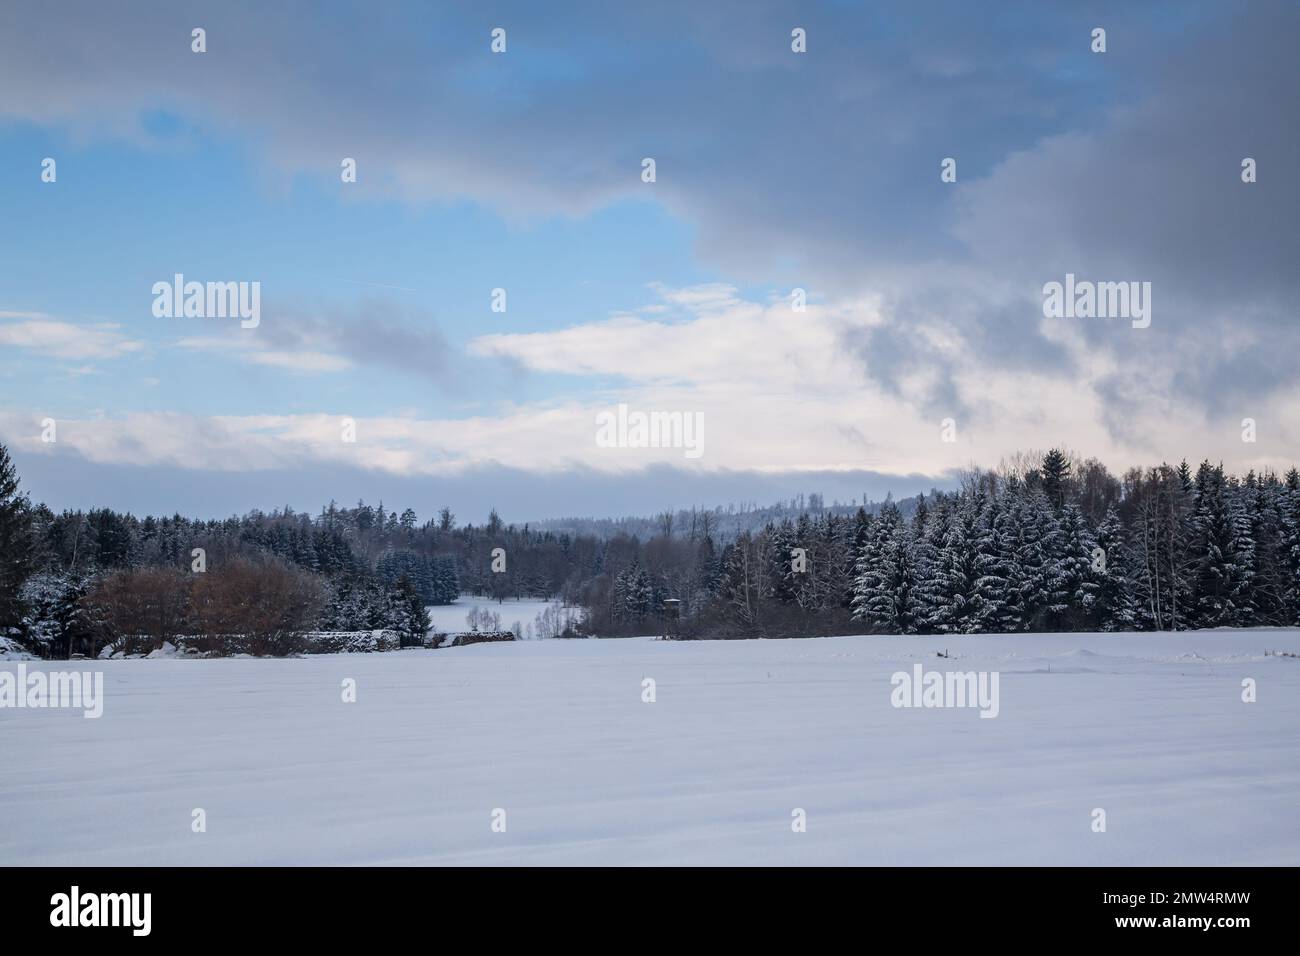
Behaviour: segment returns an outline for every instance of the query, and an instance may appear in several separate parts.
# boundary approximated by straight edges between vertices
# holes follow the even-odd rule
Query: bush
[[[220,568],[195,575],[191,587],[190,615],[194,631],[209,638],[211,651],[219,654],[240,653],[281,656],[306,650],[304,636],[318,616],[323,605],[323,595],[319,583],[308,573],[289,566],[277,560],[253,561],[246,559],[234,559]]]
[[[89,617],[96,622],[98,632],[103,641],[114,645],[114,649],[128,654],[149,652],[185,633],[189,617],[190,583],[185,573],[173,568],[153,567],[134,571],[120,571],[104,577],[85,598]]]
[[[352,632],[311,632],[305,636],[306,652],[314,654],[339,653],[367,653],[397,650],[401,645],[401,635],[391,630],[375,630]]]

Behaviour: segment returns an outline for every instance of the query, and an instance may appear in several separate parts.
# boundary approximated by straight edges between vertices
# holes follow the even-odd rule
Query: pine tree
[[[460,595],[460,585],[455,557],[441,557],[435,559],[433,570],[434,583],[433,588],[433,599],[431,603],[439,605],[448,605],[454,603]]]
[[[990,605],[983,624],[986,630],[1001,633],[1014,633],[1023,629],[1023,615],[1020,595],[1021,575],[1014,531],[1014,517],[1011,507],[1011,495],[990,495],[981,517],[981,533],[978,546],[983,557],[984,573],[978,585]]]
[[[1193,517],[1194,539],[1192,553],[1194,562],[1195,606],[1193,627],[1233,626],[1246,619],[1245,609],[1249,604],[1249,591],[1254,572],[1254,544],[1250,536],[1249,519],[1238,495],[1228,485],[1221,465],[1216,468],[1205,462],[1198,469]]]
[[[1285,489],[1271,472],[1258,479],[1251,471],[1240,490],[1249,528],[1249,537],[1253,545],[1253,575],[1249,589],[1249,607],[1243,611],[1242,624],[1261,623],[1284,625],[1288,623],[1283,608],[1286,580],[1283,508]]]
[[[1227,493],[1230,534],[1229,542],[1231,558],[1229,585],[1229,596],[1232,606],[1230,620],[1231,626],[1247,626],[1254,621],[1254,592],[1258,561],[1258,550],[1246,497],[1237,481],[1234,477],[1229,481]]]
[[[1020,615],[1026,630],[1050,630],[1056,618],[1067,608],[1059,559],[1059,527],[1047,496],[1042,491],[1027,491],[1015,504],[1015,552]]]
[[[641,625],[651,615],[655,607],[656,592],[653,584],[645,569],[636,564],[619,572],[615,579],[612,596],[613,614],[615,622],[625,625]]]
[[[797,545],[793,525],[786,518],[778,525],[769,525],[767,531],[768,539],[771,545],[768,551],[769,561],[769,580],[770,596],[781,603],[786,604],[793,603],[796,598],[800,574],[795,569],[794,550]]]
[[[393,629],[399,633],[401,646],[422,646],[431,623],[425,600],[413,583],[404,576],[398,579],[393,588],[392,604],[393,608]]]
[[[939,563],[951,525],[951,501],[946,496],[938,495],[932,500],[928,515],[914,537],[915,545],[914,549],[917,598],[921,608],[917,631],[928,634],[936,629],[932,620],[935,609],[942,604],[943,597]]]
[[[863,621],[875,631],[897,634],[916,633],[923,610],[916,588],[915,562],[910,534],[896,507],[889,503],[868,534],[857,563],[851,604],[854,619]]]
[[[1112,504],[1097,531],[1096,545],[1102,552],[1102,569],[1096,573],[1097,583],[1094,617],[1097,626],[1104,631],[1130,631],[1138,628],[1139,620],[1137,600],[1134,588],[1134,558],[1124,538],[1123,531],[1117,511]]]
[[[20,590],[33,569],[34,543],[31,530],[28,500],[19,494],[17,474],[6,447],[0,443],[0,637],[16,634],[25,615]]]
[[[1294,467],[1287,473],[1285,489],[1282,495],[1281,560],[1283,572],[1282,601],[1282,611],[1289,625],[1300,624],[1300,475]]]
[[[93,651],[94,636],[89,615],[83,601],[88,589],[89,578],[80,574],[55,571],[35,573],[25,582],[22,595],[25,613],[22,625],[22,642],[43,657],[57,656],[65,658],[76,652]]]
[[[702,607],[710,602],[716,597],[721,579],[721,563],[711,536],[705,534],[696,549],[695,562],[695,576],[693,584],[694,592],[693,604]]]
[[[1066,485],[1070,476],[1071,465],[1063,451],[1053,448],[1044,456],[1040,470],[1041,474],[1042,490],[1055,511],[1060,514],[1065,502]]]
[[[1066,602],[1066,607],[1056,615],[1056,623],[1064,629],[1077,630],[1086,627],[1094,614],[1098,588],[1093,565],[1096,542],[1078,505],[1070,502],[1062,510],[1058,536],[1059,548],[1056,560],[1059,578],[1059,588]]]
[[[948,533],[931,568],[926,597],[927,608],[926,625],[939,633],[978,633],[987,629],[989,618],[995,615],[997,609],[989,588],[992,567],[989,557],[989,541],[980,521],[982,498],[978,495],[963,495],[951,519]]]

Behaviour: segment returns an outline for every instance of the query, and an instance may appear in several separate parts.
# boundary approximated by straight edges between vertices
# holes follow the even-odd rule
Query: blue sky
[[[1016,451],[1062,444],[1116,467],[1206,455],[1238,468],[1286,468],[1296,460],[1300,403],[1293,366],[1297,189],[1286,166],[1296,149],[1293,4],[931,4],[775,3],[658,6],[495,4],[57,4],[0,11],[0,203],[6,227],[0,266],[0,428],[34,497],[55,504],[206,514],[381,496],[427,514],[445,501],[469,518],[495,506],[513,520],[774,498],[815,490],[839,499],[921,491]],[[1156,319],[1141,335],[1123,322],[1045,322],[1040,288],[1063,275],[1153,282]],[[594,416],[617,404],[704,416],[707,451],[697,462],[672,449],[598,448]],[[154,317],[150,287],[180,271],[190,280],[261,283],[261,325],[251,330],[225,319]],[[1243,156],[1259,159],[1259,181],[1239,181]],[[342,417],[358,422],[356,444],[338,442]],[[939,162],[957,158],[958,182],[940,182]],[[791,28],[807,29],[808,53],[790,50]],[[357,159],[358,182],[340,182],[342,158]],[[1240,441],[1242,418],[1259,421],[1257,443]],[[489,51],[492,28],[507,29],[506,53]],[[57,182],[40,181],[42,158],[57,159]],[[190,50],[192,28],[207,30],[207,52]],[[642,158],[657,160],[657,182],[640,180]],[[794,287],[808,290],[808,311],[789,308]],[[1096,26],[1108,30],[1105,54],[1089,49]],[[57,442],[40,440],[45,417],[59,422]],[[496,287],[508,292],[506,313],[488,308]]]
[[[303,376],[244,366],[237,358],[173,348],[175,343],[205,330],[193,320],[153,318],[151,285],[179,271],[193,278],[257,276],[262,285],[268,325],[281,310],[374,309],[407,315],[413,331],[438,330],[453,351],[491,330],[538,331],[570,325],[575,315],[602,315],[654,301],[644,276],[682,287],[716,278],[692,261],[690,228],[650,201],[627,198],[578,219],[554,215],[516,226],[477,203],[409,204],[391,200],[349,201],[345,185],[305,173],[268,181],[239,145],[188,133],[172,137],[162,151],[117,144],[96,147],[73,145],[66,136],[24,126],[3,136],[6,181],[21,184],[5,201],[15,220],[32,224],[2,266],[7,308],[113,323],[148,347],[122,365],[99,365],[84,374],[7,355],[6,368],[24,388],[35,389],[54,372],[66,374],[49,412],[69,416],[89,406],[123,412],[157,408],[194,413],[257,414],[300,407]],[[415,403],[427,411],[451,414],[464,404],[465,385],[486,374],[512,399],[527,400],[555,393],[549,376],[500,375],[492,362],[446,356],[441,366],[413,367],[358,387],[354,377],[310,384],[337,396],[343,412],[369,416]],[[16,157],[58,156],[60,178],[54,190],[17,168]],[[212,374],[242,376],[246,388],[224,389],[221,398],[191,387]],[[507,315],[490,311],[491,289],[507,289]]]

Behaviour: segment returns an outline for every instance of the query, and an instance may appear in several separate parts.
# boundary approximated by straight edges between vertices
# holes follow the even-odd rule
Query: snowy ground
[[[508,599],[499,603],[491,598],[468,595],[463,595],[451,605],[435,605],[428,607],[433,631],[456,632],[470,630],[465,617],[474,606],[494,612],[500,616],[503,629],[511,629],[516,621],[531,627],[538,615],[550,606],[559,602],[548,600]]]
[[[1089,635],[672,643],[639,639],[486,644],[448,650],[288,659],[146,660],[25,665],[103,670],[106,700],[98,721],[68,710],[0,709],[0,863],[9,864],[1089,864],[1300,864],[1300,659],[1264,656],[1265,649],[1300,651],[1300,631],[1176,635]],[[982,720],[975,710],[894,709],[890,676],[919,662],[929,668],[1000,672],[1000,715]],[[207,832],[191,833],[192,808],[206,810]],[[1243,678],[1257,681],[1258,702],[1241,702]],[[1093,808],[1106,809],[1107,832],[1091,832]],[[791,832],[792,809],[806,810],[807,832]],[[357,681],[357,702],[341,702],[343,679]],[[644,677],[656,680],[656,703],[641,702]],[[493,808],[506,810],[506,833],[491,831]]]

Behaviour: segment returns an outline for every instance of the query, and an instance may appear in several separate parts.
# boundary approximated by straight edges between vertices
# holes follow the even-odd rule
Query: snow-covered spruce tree
[[[432,598],[430,603],[437,605],[448,605],[453,603],[458,599],[460,592],[460,586],[455,557],[435,557],[432,563]]]
[[[1251,536],[1255,542],[1255,579],[1251,584],[1252,600],[1257,623],[1284,626],[1292,622],[1285,605],[1288,583],[1286,525],[1286,510],[1290,492],[1274,472],[1267,472],[1247,494],[1247,510],[1251,519]]]
[[[984,630],[1000,633],[1013,633],[1023,629],[1023,616],[1020,593],[1021,578],[1013,526],[1012,499],[1009,494],[989,494],[980,517],[981,524],[979,545],[985,572],[977,585],[989,602],[989,610],[984,621]]]
[[[379,559],[376,564],[376,576],[390,586],[395,585],[400,578],[405,578],[419,591],[426,601],[433,603],[433,582],[428,560],[409,549],[389,549]]]
[[[17,637],[24,615],[21,593],[22,586],[33,570],[34,546],[30,524],[29,507],[26,498],[20,494],[17,474],[6,447],[0,443],[0,637]]]
[[[1239,489],[1249,525],[1249,534],[1254,550],[1253,560],[1254,572],[1249,591],[1249,607],[1244,613],[1244,623],[1285,625],[1289,622],[1283,609],[1286,580],[1283,512],[1286,490],[1274,473],[1268,472],[1258,478],[1252,470]]]
[[[1195,500],[1192,520],[1194,531],[1192,550],[1194,565],[1195,606],[1193,627],[1233,626],[1241,622],[1249,602],[1249,588],[1253,573],[1253,541],[1249,536],[1249,521],[1239,497],[1225,478],[1222,466],[1213,467],[1204,461],[1197,472]]]
[[[1300,624],[1300,472],[1293,468],[1287,473],[1281,508],[1282,516],[1282,556],[1283,574],[1282,607],[1288,624]]]
[[[889,503],[869,533],[859,554],[851,604],[854,619],[865,622],[873,631],[896,634],[916,634],[919,619],[923,611],[916,591],[915,560],[911,535],[896,506]]]
[[[431,626],[431,622],[425,600],[413,583],[405,577],[400,577],[394,584],[390,593],[391,624],[390,629],[398,632],[401,646],[422,646]]]
[[[928,627],[939,633],[977,633],[986,630],[988,620],[997,610],[990,587],[992,567],[989,557],[991,545],[987,531],[980,520],[984,496],[977,494],[962,494],[951,518],[948,534],[929,573],[926,595],[926,621]]]
[[[319,630],[334,631],[362,631],[391,629],[396,630],[401,623],[401,619],[394,609],[394,603],[389,587],[380,581],[359,577],[340,577],[334,581],[317,624]]]
[[[90,618],[82,601],[87,591],[88,579],[81,575],[58,571],[45,571],[34,574],[24,583],[21,596],[25,611],[21,627],[21,642],[42,657],[69,657],[73,652],[92,653],[93,636]]]
[[[1093,611],[1093,620],[1096,627],[1103,631],[1131,631],[1139,628],[1139,616],[1134,582],[1135,570],[1133,555],[1126,541],[1118,513],[1112,504],[1096,532],[1096,546],[1102,550],[1102,571],[1096,572],[1097,586]]]
[[[854,570],[855,574],[851,589],[850,605],[853,620],[873,624],[868,606],[869,601],[884,588],[885,573],[883,568],[884,542],[892,533],[892,524],[897,522],[897,509],[890,505],[883,509],[878,521],[873,524],[857,547]]]
[[[1058,523],[1049,501],[1042,491],[1027,489],[1014,499],[1012,507],[1014,534],[1013,556],[1020,618],[1025,630],[1049,630],[1055,617],[1066,609],[1066,602],[1058,556],[1060,551]]]
[[[638,564],[626,568],[616,576],[612,594],[613,621],[624,626],[639,626],[657,612],[662,603],[657,587],[645,569]]]
[[[1064,508],[1071,467],[1068,457],[1059,449],[1053,448],[1044,457],[1039,470],[1042,490],[1055,513],[1060,514]]]
[[[875,517],[860,505],[854,515],[852,530],[852,553],[856,556],[864,543],[874,521]],[[918,506],[917,514],[923,524],[926,511],[923,495],[921,496]]]
[[[935,629],[931,619],[933,611],[943,601],[939,567],[939,563],[951,525],[952,500],[947,496],[940,494],[933,497],[922,525],[914,532],[914,551],[917,601],[919,605],[918,620],[918,632],[931,634]]]
[[[1061,591],[1067,606],[1055,616],[1055,623],[1061,630],[1078,630],[1087,628],[1092,620],[1095,608],[1098,586],[1093,568],[1094,549],[1098,546],[1080,508],[1075,503],[1068,503],[1062,508],[1058,536],[1059,548],[1056,558]]]

